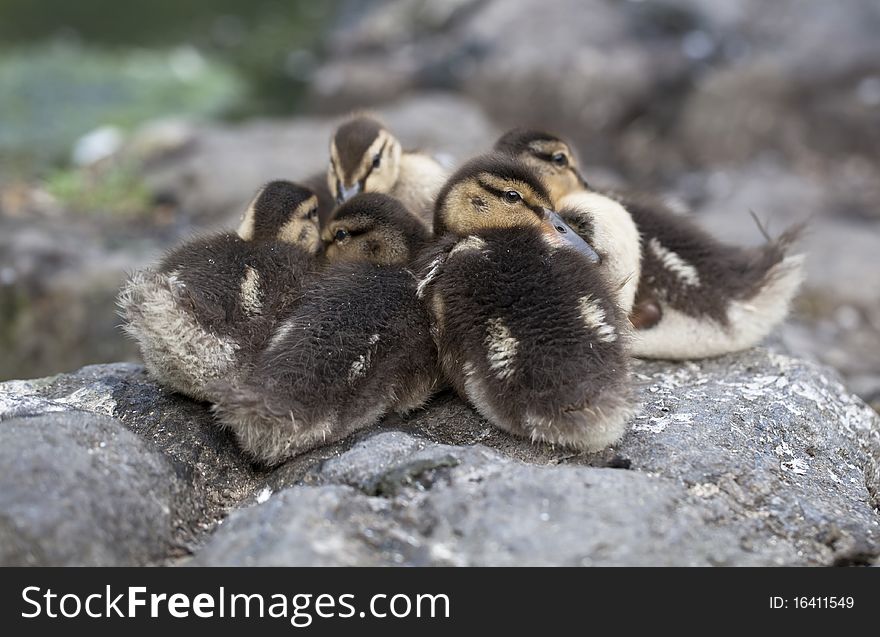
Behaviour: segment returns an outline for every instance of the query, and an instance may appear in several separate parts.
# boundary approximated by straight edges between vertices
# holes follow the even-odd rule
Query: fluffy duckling
[[[617,302],[616,291],[599,264],[599,255],[552,211],[551,196],[538,176],[520,161],[500,153],[476,158],[455,172],[437,197],[434,227],[441,238],[419,257],[418,270],[421,278],[418,289],[434,319],[440,362],[446,378],[489,422],[513,434],[539,441],[586,450],[598,450],[619,440],[633,411],[626,346],[628,324]]]
[[[675,213],[658,202],[642,196],[598,192],[591,189],[581,175],[572,149],[556,136],[538,131],[513,129],[496,142],[496,149],[519,158],[539,173],[561,209],[570,211],[562,214],[589,242],[594,240],[593,230],[619,225],[622,214],[630,216],[639,234],[640,269],[631,320],[636,329],[631,342],[631,352],[639,357],[679,359],[710,357],[748,348],[762,340],[785,316],[802,279],[803,256],[789,254],[800,232],[797,227],[758,248],[748,249],[722,243],[701,229],[691,220]],[[606,250],[634,251],[631,232],[612,231],[605,234],[612,240]],[[577,210],[590,209],[593,225],[577,223]],[[602,239],[596,236],[597,249]]]
[[[335,210],[332,217],[323,227],[322,237],[325,247],[325,255],[328,261],[366,262],[386,266],[401,266],[409,263],[430,239],[430,233],[424,223],[407,210],[398,199],[378,193],[363,193],[350,199]]]
[[[330,161],[327,173],[327,185],[339,205],[360,192],[377,192],[392,195],[427,224],[431,221],[433,200],[449,174],[432,156],[416,151],[403,151],[400,143],[387,128],[374,118],[364,115],[356,115],[340,125],[332,137],[330,149]]]
[[[331,264],[302,289],[302,301],[289,316],[277,324],[266,348],[257,358],[250,374],[242,381],[218,388],[215,412],[221,424],[233,431],[241,447],[256,461],[271,466],[320,444],[331,442],[379,421],[388,412],[405,413],[423,405],[437,386],[439,373],[428,314],[416,295],[416,280],[405,264],[427,238],[427,230],[396,200],[382,194],[360,194],[351,198],[337,210],[324,231],[326,255]]]
[[[236,233],[220,233],[192,240],[169,252],[154,269],[143,270],[131,276],[118,295],[120,313],[126,322],[124,329],[139,344],[147,370],[161,383],[179,392],[200,400],[211,400],[210,384],[219,379],[227,379],[239,372],[264,345],[276,320],[288,313],[298,299],[303,279],[317,268],[315,254],[320,246],[317,218],[317,199],[309,189],[286,181],[274,181],[261,188],[248,209]]]

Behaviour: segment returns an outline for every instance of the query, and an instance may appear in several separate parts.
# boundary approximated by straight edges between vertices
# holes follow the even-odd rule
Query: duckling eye
[[[334,236],[335,241],[341,242],[349,236],[349,232],[344,229],[338,229]]]
[[[381,156],[378,152],[373,158],[372,163],[372,168],[375,169],[379,168],[379,167],[381,163]]]
[[[506,202],[513,204],[521,201],[522,197],[517,191],[513,190],[508,190],[504,192],[504,198]]]
[[[569,162],[567,156],[561,152],[557,152],[552,155],[551,160],[556,166],[563,167],[567,166]]]
[[[316,205],[314,208],[310,209],[307,215],[308,220],[313,220],[317,218],[318,212],[318,208]]]

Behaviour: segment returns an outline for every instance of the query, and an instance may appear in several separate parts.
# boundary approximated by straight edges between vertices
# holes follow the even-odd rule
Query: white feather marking
[[[372,334],[368,340],[369,347],[365,353],[361,355],[351,364],[348,376],[349,383],[353,383],[358,379],[364,377],[370,368],[373,351],[372,346],[376,345],[380,339],[379,334]]]
[[[589,294],[580,298],[578,301],[580,313],[583,321],[588,330],[596,332],[598,340],[608,343],[613,342],[617,340],[617,334],[615,328],[606,322],[606,312]]]
[[[252,316],[260,314],[262,310],[262,293],[260,285],[260,276],[257,270],[250,266],[247,266],[240,285],[240,297],[241,303],[247,315]]]
[[[474,250],[483,250],[486,246],[485,242],[480,236],[471,235],[457,243],[449,253],[450,257],[459,252]]]
[[[656,238],[650,238],[649,246],[656,256],[669,271],[677,275],[683,284],[687,286],[695,287],[700,285],[700,280],[699,275],[695,267],[684,260],[680,256],[664,247]]]
[[[443,262],[443,257],[438,255],[431,263],[428,272],[422,280],[418,283],[416,292],[419,299],[423,298],[426,288],[433,280],[436,277]]]
[[[348,377],[349,383],[352,383],[366,374],[369,366],[369,355],[360,355],[351,365]]]
[[[664,304],[662,308],[663,319],[652,329],[633,331],[632,355],[640,357],[678,359],[703,358],[742,350],[757,344],[778,324],[785,318],[791,301],[795,294],[803,277],[803,256],[794,254],[772,267],[761,288],[749,299],[731,301],[727,311],[728,327],[706,317],[692,317]]]
[[[495,372],[497,377],[503,380],[513,374],[514,370],[513,365],[519,343],[517,339],[512,336],[509,330],[499,317],[488,321],[486,343],[487,351],[487,358],[490,368]]]
[[[291,320],[279,325],[275,331],[267,346],[266,351],[269,352],[273,350],[283,342],[293,328],[293,321]]]

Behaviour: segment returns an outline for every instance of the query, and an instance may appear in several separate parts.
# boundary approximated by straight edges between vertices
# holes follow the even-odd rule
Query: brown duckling
[[[595,251],[553,212],[550,194],[538,175],[517,159],[499,153],[476,158],[459,169],[442,188],[436,203],[434,227],[439,239],[419,257],[417,271],[421,279],[417,290],[432,313],[442,369],[451,385],[493,425],[530,440],[596,451],[620,439],[635,408],[632,401],[627,351],[628,323],[618,304],[616,287],[608,279]]]
[[[236,233],[219,233],[191,240],[170,251],[154,269],[146,269],[132,275],[122,288],[118,300],[125,331],[138,342],[148,372],[161,383],[201,401],[214,398],[208,388],[213,382],[236,375],[266,343],[276,319],[287,313],[296,302],[304,279],[319,267],[315,255],[320,246],[317,218],[317,199],[308,188],[286,181],[274,181],[262,187],[249,207]]]
[[[564,141],[554,135],[539,131],[513,129],[495,143],[498,150],[519,158],[540,174],[560,209],[591,209],[593,222],[600,220],[599,225],[619,224],[621,210],[632,218],[639,235],[640,270],[631,320],[636,329],[632,338],[632,353],[639,357],[682,359],[708,357],[745,349],[756,344],[783,320],[802,279],[803,256],[790,253],[801,228],[795,228],[757,248],[749,249],[722,243],[697,226],[693,221],[644,196],[601,192],[591,189],[581,175],[574,153]],[[606,250],[633,252],[632,233],[615,231],[607,233],[612,240]],[[588,223],[581,229],[571,215],[560,212],[589,242],[592,238]]]
[[[439,384],[439,374],[428,314],[416,295],[416,279],[406,267],[412,255],[428,240],[426,229],[400,202],[386,195],[372,193],[355,195],[338,208],[323,230],[329,266],[303,288],[301,302],[284,320],[279,322],[248,376],[240,381],[219,387],[215,412],[222,425],[232,430],[243,449],[256,461],[270,466],[316,446],[338,440],[359,429],[375,424],[389,412],[405,413],[423,405]]]
[[[409,210],[429,225],[432,217],[434,198],[448,175],[446,169],[430,155],[417,151],[403,151],[401,144],[387,128],[375,118],[367,115],[356,115],[342,123],[334,133],[330,148],[330,161],[327,173],[327,184],[337,203],[343,203],[353,196],[363,192],[376,192],[390,195],[399,200]],[[330,215],[321,217],[323,223]]]

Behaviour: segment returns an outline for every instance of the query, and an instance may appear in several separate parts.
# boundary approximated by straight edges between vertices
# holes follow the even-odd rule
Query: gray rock
[[[680,37],[699,22],[693,12],[664,2],[663,7],[615,4],[599,0],[562,0],[550,4],[537,0],[469,0],[441,3],[418,0],[398,0],[370,6],[365,15],[344,24],[330,41],[334,56],[316,75],[312,90],[317,104],[382,103],[406,90],[458,89],[477,100],[496,119],[507,124],[539,123],[589,144],[589,157],[615,152],[616,141],[608,135],[625,127],[658,93],[675,94],[692,66],[681,50]]]
[[[142,248],[139,240],[129,242],[125,250],[105,245],[100,236],[108,231],[94,220],[84,219],[47,220],[6,218],[0,211],[0,355],[0,379],[45,375],[63,369],[75,369],[87,363],[135,359],[136,348],[118,329],[119,322],[113,311],[115,297],[126,270],[140,267],[155,255]]]
[[[41,379],[0,383],[0,429],[15,439],[21,428],[7,429],[7,420],[54,414],[67,417],[71,427],[78,423],[85,427],[97,418],[116,423],[126,441],[133,440],[140,444],[122,447],[118,453],[132,466],[137,466],[141,455],[160,457],[167,468],[165,473],[149,472],[137,488],[158,494],[168,490],[173,483],[178,495],[174,505],[165,504],[174,520],[174,527],[168,530],[178,548],[161,556],[164,560],[175,554],[183,554],[231,508],[252,495],[261,482],[260,474],[239,452],[230,437],[215,426],[207,406],[169,392],[152,382],[141,367],[133,364],[118,364],[86,367],[74,373]],[[62,489],[76,490],[78,477],[92,482],[103,479],[99,467],[92,473],[82,470],[79,475],[65,474],[68,485],[58,485]],[[36,459],[48,463],[65,457],[60,451],[56,456],[41,455]],[[39,510],[43,505],[31,498],[21,504]],[[65,435],[59,432],[54,437],[62,441]],[[84,508],[78,517],[87,518]],[[103,520],[92,520],[95,525],[103,524]],[[77,561],[78,557],[70,555],[69,560]]]
[[[0,423],[0,465],[3,469],[0,479],[0,564],[49,566],[68,565],[108,566],[157,563],[181,551],[176,532],[181,512],[192,507],[184,479],[176,473],[171,463],[142,439],[128,431],[116,420],[103,416],[67,412],[24,418],[13,418]]]
[[[534,564],[863,564],[877,562],[880,545],[880,417],[846,390],[828,368],[759,349],[699,363],[636,362],[634,369],[643,409],[620,444],[599,454],[583,454],[532,444],[494,429],[451,393],[442,393],[407,419],[395,416],[344,441],[311,452],[270,471],[249,465],[227,434],[216,427],[206,405],[166,392],[150,380],[139,366],[127,364],[96,366],[46,379],[0,383],[0,462],[9,485],[1,485],[3,560],[8,563],[175,563],[193,553],[192,564],[355,564],[359,565]]]
[[[196,564],[413,564],[417,565],[560,564],[747,565],[872,563],[880,553],[880,421],[875,413],[849,394],[827,370],[771,352],[758,351],[680,366],[645,361],[635,366],[645,407],[619,446],[600,454],[578,454],[531,445],[490,428],[466,406],[447,394],[436,398],[426,410],[406,421],[386,421],[385,428],[401,430],[365,434],[352,449],[314,465],[301,482],[269,497],[264,503],[235,512],[195,557]]]

